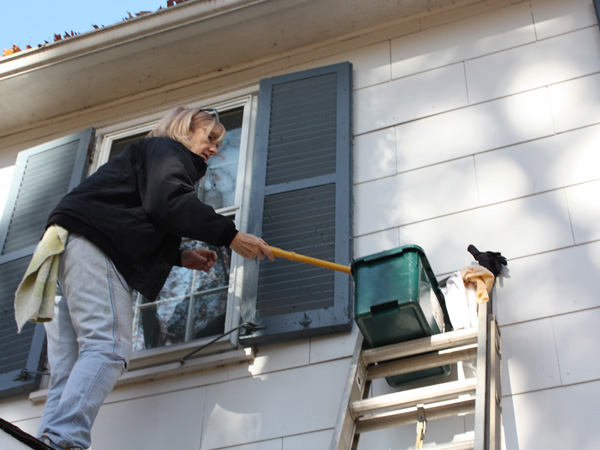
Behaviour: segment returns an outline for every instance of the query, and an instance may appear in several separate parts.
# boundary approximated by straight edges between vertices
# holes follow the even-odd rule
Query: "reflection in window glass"
[[[225,247],[217,248],[196,241],[184,240],[183,248],[192,249],[202,247],[217,251],[218,261],[209,273],[194,271],[179,267],[174,268],[155,302],[149,302],[138,294],[137,313],[134,320],[134,352],[180,343],[199,338],[223,333],[227,306],[231,250]]]
[[[234,110],[222,113],[220,119],[227,131],[226,137],[219,149],[218,154],[211,157],[208,162],[208,168],[207,173],[203,179],[199,182],[197,187],[199,198],[205,203],[210,205],[216,209],[232,206],[234,205],[238,166],[241,137],[241,131],[243,115],[243,109],[239,108]]]
[[[212,157],[209,161],[209,167],[205,176],[202,184],[198,183],[201,188],[200,196],[204,202],[212,206],[217,209],[234,205],[235,195],[235,191],[237,171],[237,161],[218,165],[211,165],[212,162],[221,156],[219,155]]]
[[[149,132],[144,132],[142,133],[136,134],[119,140],[112,143],[110,152],[109,156],[109,160],[120,154],[130,143],[143,139]]]
[[[157,299],[152,303],[137,293],[134,302],[133,348],[135,352],[187,342],[191,340],[218,335],[224,333],[228,298],[231,258],[231,250],[227,248],[216,248],[200,242],[184,239],[181,248],[192,249],[200,247],[209,248],[217,252],[218,260],[212,270],[208,273],[177,267],[173,268]],[[232,110],[219,112],[221,122],[227,130],[227,136],[217,155],[210,158],[207,173],[203,179],[198,182],[196,189],[199,199],[216,209],[232,207],[235,203],[243,118],[243,108],[237,108]],[[111,148],[111,158],[117,155],[131,142],[144,137],[145,133],[114,141]],[[235,210],[227,213],[234,215]]]

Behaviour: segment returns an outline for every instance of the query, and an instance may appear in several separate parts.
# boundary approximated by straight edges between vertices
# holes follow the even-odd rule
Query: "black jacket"
[[[186,148],[183,144],[168,138],[149,138],[132,143],[119,155],[104,165],[61,200],[49,217],[48,225],[55,223],[74,233],[81,234],[107,254],[131,286],[150,300],[154,300],[165,282],[173,265],[181,265],[180,250],[181,238],[186,237],[217,246],[228,246],[237,233],[234,221],[216,213],[213,208],[201,202],[195,193],[194,184],[205,174],[207,167],[203,159]]]

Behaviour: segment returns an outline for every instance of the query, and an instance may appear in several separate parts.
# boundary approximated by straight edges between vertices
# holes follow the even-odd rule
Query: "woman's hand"
[[[217,261],[217,255],[215,251],[210,250],[203,248],[199,248],[194,250],[183,250],[181,253],[181,258],[182,266],[189,269],[204,271],[209,272]]]
[[[231,249],[245,258],[258,258],[262,261],[266,256],[270,261],[274,261],[274,257],[266,242],[260,238],[254,235],[241,232],[238,232],[234,238],[230,245]]]

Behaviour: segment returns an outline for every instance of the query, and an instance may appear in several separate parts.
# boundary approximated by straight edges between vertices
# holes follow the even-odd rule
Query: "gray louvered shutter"
[[[263,237],[270,245],[312,257],[347,265],[351,262],[351,105],[351,63],[344,63],[262,80],[260,86],[249,224],[249,232]],[[352,281],[350,275],[283,259],[277,259],[273,262],[250,263],[245,269],[244,292],[242,303],[242,318],[267,328],[239,337],[244,345],[271,340],[312,336],[349,329],[352,321]]]
[[[39,324],[27,323],[21,333],[17,334],[13,308],[14,294],[36,246],[43,233],[48,216],[60,199],[80,182],[87,168],[88,152],[94,130],[89,129],[67,137],[56,140],[22,152],[18,155],[14,175],[6,205],[0,223],[0,281],[0,398],[36,389],[40,378],[34,374],[27,375],[23,370],[31,372],[38,372],[45,339],[44,327]]]

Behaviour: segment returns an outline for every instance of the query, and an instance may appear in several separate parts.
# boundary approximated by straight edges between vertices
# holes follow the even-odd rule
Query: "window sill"
[[[164,379],[180,375],[197,372],[208,369],[247,362],[251,362],[254,358],[254,353],[252,348],[243,348],[241,349],[235,349],[222,353],[208,355],[188,360],[183,365],[178,361],[150,367],[146,367],[126,372],[121,376],[116,386],[119,387],[146,381]],[[34,403],[40,403],[46,400],[48,389],[42,389],[32,392],[29,396],[29,400]]]

